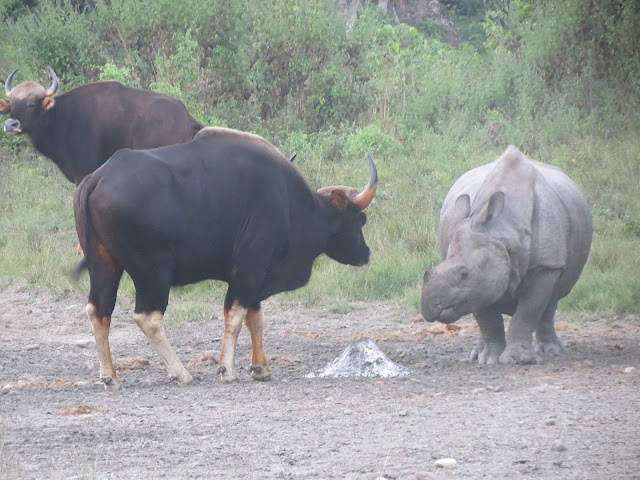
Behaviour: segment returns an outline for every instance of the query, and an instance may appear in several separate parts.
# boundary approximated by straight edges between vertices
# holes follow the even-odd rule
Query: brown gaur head
[[[10,117],[4,122],[4,129],[5,133],[14,134],[30,133],[36,126],[41,115],[52,108],[55,104],[55,100],[53,96],[56,92],[58,88],[58,79],[54,71],[51,67],[47,67],[52,77],[52,82],[50,87],[46,89],[40,85],[34,82],[24,82],[12,88],[12,80],[18,69],[13,71],[5,81],[5,93],[9,101],[0,99],[0,114],[5,114],[9,113]]]

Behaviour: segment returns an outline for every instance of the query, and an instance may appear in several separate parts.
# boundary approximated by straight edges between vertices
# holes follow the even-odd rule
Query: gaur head
[[[510,274],[510,260],[507,250],[492,232],[492,224],[504,209],[504,192],[496,192],[479,212],[471,214],[469,195],[462,195],[457,198],[455,208],[455,227],[448,246],[445,260],[430,271],[425,272],[421,296],[421,310],[425,320],[432,322],[452,323],[467,314],[478,311],[498,301],[508,289]]]
[[[362,230],[366,222],[366,215],[364,211],[373,199],[377,186],[377,170],[373,160],[369,155],[370,167],[370,177],[368,183],[362,192],[358,193],[357,189],[341,186],[319,188],[318,193],[329,204],[329,233],[325,253],[331,258],[341,263],[356,266],[360,266],[369,262],[370,250],[365,241]]]
[[[47,89],[36,83],[32,82],[25,82],[13,87],[11,85],[14,76],[17,70],[13,71],[5,81],[5,93],[10,102],[0,99],[0,114],[5,114],[9,113],[10,117],[4,122],[4,131],[9,134],[30,134],[32,130],[36,127],[42,114],[53,107],[55,103],[53,96],[57,90],[58,86],[58,80],[56,75],[52,68],[48,67],[52,77],[52,85]]]

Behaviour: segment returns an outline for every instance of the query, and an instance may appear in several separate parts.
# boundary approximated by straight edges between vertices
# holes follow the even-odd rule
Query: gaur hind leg
[[[486,310],[479,312],[473,313],[481,332],[481,337],[476,347],[472,350],[470,358],[473,360],[477,359],[479,364],[487,364],[489,365],[498,363],[500,356],[504,350],[506,343],[505,338],[504,323],[502,315],[499,311],[491,310]]]
[[[263,381],[271,380],[271,374],[263,347],[263,342],[264,318],[261,309],[257,309],[249,309],[245,318],[245,322],[250,332],[252,345],[252,355],[250,371],[253,379]]]
[[[106,389],[120,389],[121,383],[114,367],[110,350],[109,337],[111,317],[115,304],[119,282],[123,271],[115,262],[106,249],[100,247],[96,251],[100,254],[92,259],[89,269],[90,275],[90,287],[89,300],[86,310],[92,326],[100,363],[100,378]]]
[[[552,355],[558,355],[564,350],[564,346],[557,336],[554,325],[554,318],[557,307],[557,301],[552,301],[546,308],[536,329],[536,337],[535,348],[536,352],[543,352]]]
[[[553,292],[557,280],[562,272],[558,269],[540,269],[527,274],[526,279],[519,288],[520,294],[517,307],[510,324],[507,335],[507,344],[505,350],[500,357],[500,363],[512,364],[517,363],[522,364],[535,363],[536,359],[532,344],[533,333],[539,325]]]
[[[238,335],[241,329],[243,320],[247,314],[247,309],[239,305],[238,300],[234,300],[229,307],[225,299],[224,314],[224,331],[223,342],[219,362],[219,369],[220,377],[223,382],[228,383],[235,381],[238,377],[235,367],[235,355]],[[229,298],[229,293],[226,297]]]
[[[163,316],[168,303],[169,289],[169,282],[162,282],[163,275],[156,272],[153,280],[148,278],[143,282],[138,275],[133,279],[136,284],[136,306],[134,316],[134,320],[145,335],[155,351],[166,367],[170,377],[176,378],[180,385],[187,385],[193,383],[193,378],[187,371],[169,342],[163,324]]]

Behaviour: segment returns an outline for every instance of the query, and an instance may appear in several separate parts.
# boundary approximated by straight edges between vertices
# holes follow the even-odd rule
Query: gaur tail
[[[70,274],[70,279],[73,283],[77,283],[80,279],[85,270],[88,270],[89,263],[87,258],[85,255],[84,257]]]
[[[83,258],[71,273],[70,278],[72,282],[77,283],[82,275],[89,267],[89,258],[87,254],[87,249],[89,248],[91,224],[90,213],[88,202],[89,198],[97,183],[97,178],[90,174],[81,181],[76,190],[74,198],[74,213],[76,224],[76,228],[82,248]]]

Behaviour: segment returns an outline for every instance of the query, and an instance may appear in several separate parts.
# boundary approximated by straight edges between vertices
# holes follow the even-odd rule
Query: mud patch
[[[95,406],[84,404],[75,407],[70,407],[55,413],[61,416],[65,416],[86,415],[96,413],[107,413],[106,409]]]
[[[266,322],[264,346],[272,371],[272,382],[255,382],[250,379],[251,348],[247,328],[241,330],[237,351],[238,382],[223,385],[216,370],[223,326],[220,320],[166,327],[169,340],[195,379],[193,386],[178,387],[132,320],[132,306],[123,301],[113,315],[110,341],[114,359],[134,359],[119,373],[123,389],[109,392],[97,382],[98,356],[85,310],[86,296],[75,292],[62,296],[16,284],[0,285],[0,477],[22,479],[114,478],[275,479],[443,479],[530,478],[535,479],[640,478],[640,415],[638,404],[640,385],[640,322],[637,315],[584,315],[558,318],[559,336],[568,349],[562,356],[541,356],[538,365],[485,366],[467,360],[479,333],[470,317],[449,326],[410,321],[418,317],[415,310],[382,303],[352,303],[346,313],[269,301],[262,304]],[[413,374],[403,377],[304,378],[336,359],[350,342],[371,338],[392,362],[410,368]],[[455,470],[436,467],[436,460],[454,458]]]

